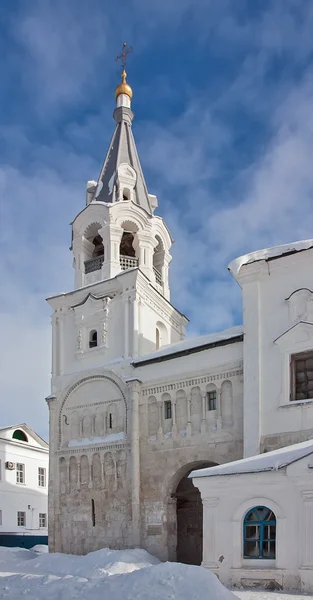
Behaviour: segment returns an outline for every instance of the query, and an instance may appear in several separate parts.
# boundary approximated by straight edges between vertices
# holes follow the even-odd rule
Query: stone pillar
[[[92,489],[93,485],[93,481],[92,466],[92,455],[87,454],[88,461],[89,475],[88,488],[91,489]]]
[[[187,424],[186,431],[187,435],[192,435],[192,431],[191,414],[191,401],[190,392],[188,396],[187,394]]]
[[[177,433],[176,414],[176,398],[174,398],[171,400],[172,404],[172,436],[173,438],[176,437]]]
[[[312,568],[313,564],[313,546],[312,542],[313,536],[313,491],[302,491],[303,505],[303,509],[302,513],[303,527],[302,554],[302,568]]]
[[[132,546],[136,547],[140,547],[141,539],[140,522],[141,518],[140,511],[140,438],[139,415],[140,381],[135,379],[127,382],[127,384],[129,395],[130,411],[131,417],[130,423],[131,439],[131,477],[132,515]]]
[[[64,332],[64,324],[65,312],[66,310],[63,306],[58,313],[58,331],[59,331],[57,348],[58,364],[59,375],[62,375],[64,371],[64,337],[65,339]]]
[[[158,415],[158,430],[157,434],[158,440],[161,440],[163,437],[163,421],[162,416],[163,402],[160,400],[157,401]]]
[[[221,388],[218,388],[216,392],[217,396],[216,412],[217,414],[217,428],[219,431],[222,427],[222,415],[221,396]]]
[[[216,551],[216,508],[219,502],[219,498],[212,497],[214,498],[202,498],[203,506],[203,555],[202,566],[208,568],[217,568]]]
[[[129,332],[130,328],[129,311],[129,304],[130,300],[128,296],[124,299],[124,358],[128,358],[129,354]]]
[[[135,295],[132,302],[132,331],[133,335],[132,346],[132,354],[131,352],[132,357],[134,357],[138,356],[139,350],[139,334],[140,336],[139,327],[139,302],[137,296]]]
[[[202,392],[202,413],[201,430],[201,434],[207,433],[206,432],[207,429],[206,424],[206,410],[207,396],[205,391],[203,394]]]
[[[78,456],[77,461],[77,487],[78,491],[80,489],[81,479],[81,467],[80,456]]]
[[[100,457],[101,461],[101,483],[104,484],[105,482],[105,478],[104,461],[104,455],[103,455]]]
[[[60,551],[61,542],[59,532],[60,496],[60,483],[59,462],[59,458],[56,453],[58,446],[58,437],[56,434],[56,427],[58,426],[57,399],[55,395],[51,395],[46,398],[49,411],[49,437],[50,441],[49,450],[49,458],[50,462],[48,486],[48,508],[49,512],[48,529],[49,551],[52,552]]]

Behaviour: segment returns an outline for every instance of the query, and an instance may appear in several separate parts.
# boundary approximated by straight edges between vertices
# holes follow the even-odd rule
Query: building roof
[[[223,345],[243,341],[243,326],[239,325],[221,332],[208,334],[193,338],[189,338],[171,345],[164,346],[155,352],[140,357],[131,362],[134,367],[144,366],[146,364],[168,360]]]
[[[26,424],[22,423],[23,424],[12,425],[8,427],[2,428],[0,428],[0,436],[1,438],[1,434],[10,430],[14,430],[21,429],[27,434],[35,439],[42,448],[47,449],[49,448],[48,443]]]
[[[133,114],[130,108],[122,107],[117,107],[114,112],[114,117],[116,121],[116,126],[98,180],[93,200],[109,203],[114,202],[114,190],[118,172],[118,168],[122,163],[131,165],[136,173],[136,182],[134,190],[134,201],[151,215],[152,210],[148,192],[138,155],[134,138],[132,131],[132,124]]]
[[[313,439],[300,443],[288,446],[266,453],[250,457],[224,464],[199,470],[192,471],[189,476],[190,478],[219,476],[224,475],[230,475],[254,473],[262,472],[275,471],[282,469],[291,464],[313,453]]]
[[[264,260],[267,261],[308,249],[313,247],[313,239],[308,239],[287,244],[259,250],[239,257],[232,261],[227,267],[234,277],[238,275],[242,267],[243,266],[255,262]]]

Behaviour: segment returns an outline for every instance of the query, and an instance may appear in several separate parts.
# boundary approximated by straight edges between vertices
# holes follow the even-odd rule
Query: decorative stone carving
[[[289,317],[291,322],[294,323],[301,321],[313,322],[313,292],[307,288],[303,288],[297,290],[291,294],[287,300],[289,308]]]

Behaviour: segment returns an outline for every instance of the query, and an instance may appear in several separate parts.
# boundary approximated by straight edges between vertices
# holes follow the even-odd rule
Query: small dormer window
[[[18,429],[13,432],[12,439],[14,439],[25,442],[28,442],[28,439],[26,435],[22,430]]]
[[[96,330],[92,330],[90,333],[89,340],[89,348],[93,348],[97,346],[97,332]]]

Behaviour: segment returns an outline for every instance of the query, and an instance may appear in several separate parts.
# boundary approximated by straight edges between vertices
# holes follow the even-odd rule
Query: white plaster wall
[[[291,354],[313,349],[313,326],[298,325],[302,316],[295,317],[291,313],[287,297],[300,288],[313,289],[312,265],[313,252],[312,249],[266,262],[262,261],[244,266],[237,278],[243,288],[243,307],[245,338],[244,343],[244,406],[245,456],[256,454],[264,447],[269,449],[304,439],[313,432],[313,402],[290,404],[290,375],[289,364]],[[312,315],[308,309],[303,318],[312,323]]]
[[[2,511],[2,525],[0,525],[0,532],[13,533],[26,533],[47,535],[47,529],[43,528],[39,528],[39,513],[43,513],[48,514],[48,469],[49,463],[48,452],[39,448],[39,445],[30,447],[26,443],[15,441],[5,441],[1,438],[0,443],[1,478],[0,479],[0,508]],[[16,469],[12,470],[6,470],[5,465],[7,461],[25,464],[25,484],[16,484]],[[38,468],[42,467],[46,469],[46,487],[38,487]],[[21,527],[17,526],[17,511],[22,511],[26,513],[26,527]]]
[[[222,583],[242,587],[265,587],[270,581],[283,587],[309,592],[313,591],[313,554],[311,542],[313,534],[313,484],[311,470],[307,468],[312,459],[308,457],[279,472],[247,474],[197,478],[193,478],[194,485],[199,488],[203,502],[204,514],[203,566],[210,568],[217,574]],[[274,511],[277,522],[276,545],[276,558],[272,560],[243,559],[243,523],[246,513],[252,508],[259,505],[266,506]]]

